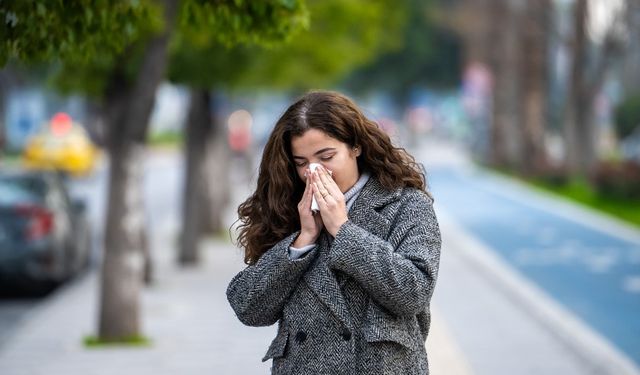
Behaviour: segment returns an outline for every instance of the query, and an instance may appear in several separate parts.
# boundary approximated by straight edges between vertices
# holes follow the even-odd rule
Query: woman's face
[[[302,181],[306,181],[305,173],[308,169],[310,163],[319,163],[326,169],[331,171],[334,180],[343,193],[352,187],[357,181],[359,177],[359,173],[357,163],[357,158],[360,154],[359,149],[353,149],[349,145],[331,137],[322,131],[314,128],[308,130],[300,136],[292,137],[291,142],[291,148],[294,161],[298,175]]]

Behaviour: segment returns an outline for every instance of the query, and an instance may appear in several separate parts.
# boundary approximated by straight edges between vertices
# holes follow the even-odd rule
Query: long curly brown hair
[[[413,157],[407,153],[405,149],[393,145],[388,135],[378,127],[376,123],[366,118],[353,101],[340,93],[327,91],[312,91],[303,96],[288,108],[277,122],[265,146],[260,166],[256,191],[237,208],[240,221],[238,243],[245,251],[245,264],[254,264],[270,248],[287,236],[300,229],[300,224],[297,204],[301,199],[305,186],[296,171],[291,149],[291,139],[302,134],[312,128],[320,130],[332,137],[352,147],[360,146],[362,151],[357,160],[359,171],[368,173],[379,181],[388,191],[400,187],[411,187],[426,191],[424,173]]]

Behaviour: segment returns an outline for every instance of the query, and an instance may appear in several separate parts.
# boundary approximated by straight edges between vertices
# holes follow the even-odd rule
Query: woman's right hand
[[[298,204],[298,209],[301,226],[301,233],[291,246],[298,248],[315,243],[324,226],[321,216],[318,214],[313,214],[311,207],[313,193],[311,185],[311,180],[310,171],[307,170],[306,185],[302,198]]]

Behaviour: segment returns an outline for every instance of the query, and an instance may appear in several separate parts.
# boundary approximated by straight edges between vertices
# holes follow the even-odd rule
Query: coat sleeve
[[[329,256],[330,267],[354,278],[379,305],[398,316],[410,316],[418,314],[429,304],[435,285],[439,264],[441,237],[431,199],[422,192],[414,191],[406,196],[397,215],[389,237],[390,242],[377,237],[349,220],[337,232]],[[398,245],[393,247],[392,242]]]
[[[232,279],[226,291],[227,298],[236,315],[243,324],[250,326],[266,326],[274,324],[281,316],[284,304],[315,257],[316,249],[310,250],[304,257],[294,260],[290,259],[288,253],[289,247],[297,237],[300,232],[295,232],[278,243],[273,247],[265,252],[255,264],[248,266]]]

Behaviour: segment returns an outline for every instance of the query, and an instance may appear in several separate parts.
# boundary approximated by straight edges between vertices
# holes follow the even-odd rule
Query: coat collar
[[[390,220],[379,212],[381,208],[399,199],[402,192],[402,188],[397,188],[391,191],[384,188],[376,178],[371,178],[356,199],[349,213],[349,217],[350,221],[377,236],[385,236],[389,231],[391,224]]]
[[[365,185],[354,203],[354,205],[350,213],[357,214],[368,209],[372,209],[376,210],[399,198],[403,188],[397,188],[391,191],[382,186],[382,185],[377,178],[372,176]]]

